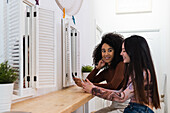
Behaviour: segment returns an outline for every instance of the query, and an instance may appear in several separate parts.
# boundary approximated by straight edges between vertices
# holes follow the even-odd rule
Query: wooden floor
[[[24,111],[34,113],[70,113],[74,111],[81,106],[87,102],[94,97],[90,94],[86,93],[82,90],[82,88],[76,86],[73,86],[57,91],[41,96],[30,99],[20,102],[12,104],[12,106],[11,110],[14,111]]]

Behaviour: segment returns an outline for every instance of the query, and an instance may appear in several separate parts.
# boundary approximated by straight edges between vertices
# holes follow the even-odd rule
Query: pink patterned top
[[[107,100],[122,102],[126,101],[126,100],[130,99],[130,102],[133,102],[138,103],[136,98],[135,98],[133,85],[132,82],[131,77],[130,77],[128,82],[127,87],[124,91],[120,90],[119,91],[117,90],[112,90],[106,89],[96,86],[93,87],[91,91],[92,94],[99,97],[103,98]],[[151,95],[152,90],[151,75],[149,70],[148,69],[149,83],[149,88],[150,86],[149,93],[149,103],[152,103],[152,98],[151,100],[152,93]],[[145,70],[143,73],[144,79],[144,85],[146,88],[147,84],[147,78]],[[147,91],[145,87],[145,92],[147,96]]]

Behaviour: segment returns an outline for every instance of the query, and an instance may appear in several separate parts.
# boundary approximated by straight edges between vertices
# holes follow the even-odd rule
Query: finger
[[[77,81],[77,78],[73,78],[74,81]]]
[[[85,85],[86,84],[82,82],[82,86],[84,87]]]
[[[74,77],[75,80],[79,80],[79,78]]]
[[[85,79],[82,78],[81,81],[84,82],[85,82]]]
[[[91,83],[87,78],[86,81],[87,83]]]

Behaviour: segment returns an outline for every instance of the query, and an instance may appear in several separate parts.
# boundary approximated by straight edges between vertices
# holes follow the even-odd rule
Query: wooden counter
[[[86,93],[82,90],[82,88],[76,86],[72,86],[58,91],[57,91],[44,95],[30,99],[23,101],[12,104],[11,109],[11,111],[22,111],[34,113],[70,113],[74,111],[81,106],[87,102],[94,97],[90,94]]]

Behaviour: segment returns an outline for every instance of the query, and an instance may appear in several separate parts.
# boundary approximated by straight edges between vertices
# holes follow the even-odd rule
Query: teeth
[[[109,59],[111,57],[105,57],[105,59]]]

